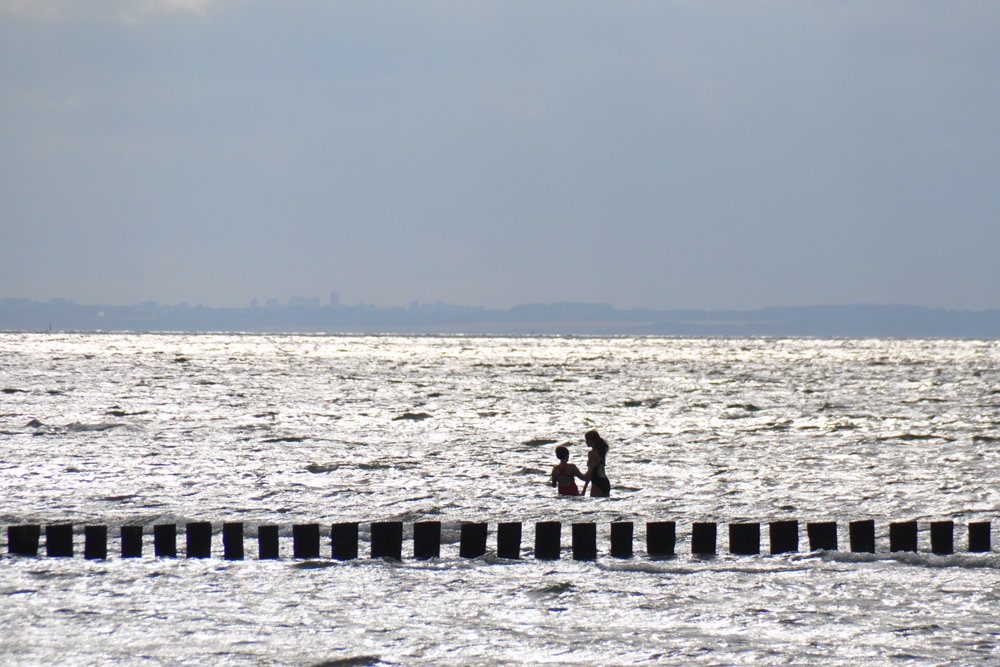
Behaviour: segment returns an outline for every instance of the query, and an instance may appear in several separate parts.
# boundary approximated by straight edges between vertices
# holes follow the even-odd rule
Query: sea
[[[995,340],[591,337],[514,337],[68,333],[0,333],[0,525],[74,523],[75,558],[46,558],[44,544],[37,558],[8,555],[6,529],[0,537],[0,662],[4,665],[229,665],[327,667],[357,665],[1000,665],[1000,543],[989,553],[967,552],[966,525],[996,519],[1000,486],[1000,342]],[[611,498],[559,497],[548,483],[556,445],[565,444],[581,468],[587,460],[583,434],[592,428],[607,439]],[[142,559],[119,558],[118,527],[135,524],[178,523],[178,559],[156,558],[147,533]],[[369,558],[370,521],[404,521],[403,560]],[[676,557],[653,560],[645,551],[645,524],[652,521],[676,521]],[[360,522],[360,559],[342,562],[330,558],[330,524]],[[534,523],[562,521],[563,558],[554,562],[533,558]],[[442,521],[441,557],[425,561],[412,559],[412,523]],[[322,524],[322,558],[305,561],[292,558],[291,525]],[[726,524],[761,522],[761,555],[730,555]],[[569,524],[596,521],[599,553],[595,562],[571,559]],[[766,523],[798,519],[801,551],[770,556]],[[184,558],[184,523],[213,522],[213,558]],[[477,559],[458,557],[462,522],[488,522],[488,553]],[[522,560],[495,556],[497,523],[523,521]],[[840,550],[809,552],[806,522],[838,521]],[[690,554],[691,523],[718,522],[719,550],[714,558]],[[635,522],[635,556],[629,560],[609,556],[610,522]],[[237,520],[246,526],[246,560],[223,560],[221,524]],[[875,520],[876,554],[849,553],[847,522]],[[109,525],[109,559],[83,559],[83,525]],[[889,552],[889,523],[918,521],[918,552]],[[941,520],[955,521],[955,555],[931,554],[928,525]],[[281,560],[257,560],[256,526],[280,524]]]

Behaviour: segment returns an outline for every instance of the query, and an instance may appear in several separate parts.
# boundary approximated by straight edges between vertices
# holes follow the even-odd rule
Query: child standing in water
[[[564,446],[558,446],[555,451],[556,455],[560,462],[553,469],[551,475],[551,485],[558,487],[558,495],[576,496],[580,495],[579,490],[576,484],[575,478],[585,479],[583,474],[576,465],[568,462],[570,455],[569,450]]]

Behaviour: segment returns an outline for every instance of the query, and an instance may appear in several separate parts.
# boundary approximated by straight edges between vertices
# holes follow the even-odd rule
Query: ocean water
[[[686,664],[999,664],[1000,557],[965,553],[965,524],[996,519],[1000,473],[1000,344],[996,341],[892,340],[54,334],[0,334],[0,524],[73,522],[111,525],[189,521],[242,521],[247,525],[246,561],[156,559],[148,535],[142,560],[120,560],[113,538],[108,561],[84,561],[79,533],[74,559],[10,557],[0,536],[0,663],[8,665]],[[716,558],[692,557],[689,538],[692,521],[769,521],[795,518],[802,524],[801,553],[770,556],[764,529],[761,556],[729,556],[722,524]],[[583,432],[597,427],[611,445],[607,468],[614,490],[609,499],[557,498],[547,483],[555,443],[568,443],[574,462],[586,462]],[[368,559],[368,521],[401,520],[407,524],[426,519],[444,522],[442,558],[415,562],[407,540],[402,562]],[[350,562],[293,560],[289,536],[292,523],[361,521],[361,559]],[[534,521],[561,520],[566,548],[572,521],[598,521],[598,561],[535,561],[531,556]],[[458,558],[458,528],[463,521],[489,521],[491,551],[498,521],[524,521],[523,561]],[[836,520],[846,549],[846,523],[859,518],[876,520],[877,554],[806,553],[805,521]],[[678,556],[652,561],[644,553],[644,523],[676,520]],[[609,522],[636,522],[636,558],[620,561],[607,556]],[[888,554],[888,522],[918,520],[920,554]],[[281,523],[283,560],[257,561],[254,538],[258,523]],[[956,520],[956,556],[929,554],[928,521]]]

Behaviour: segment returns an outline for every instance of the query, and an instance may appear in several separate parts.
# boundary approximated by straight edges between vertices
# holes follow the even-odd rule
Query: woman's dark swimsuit
[[[611,489],[610,480],[606,477],[601,477],[596,474],[598,469],[603,473],[605,466],[604,459],[599,468],[595,470],[591,478],[591,483],[592,487],[600,490],[605,495],[609,495]]]

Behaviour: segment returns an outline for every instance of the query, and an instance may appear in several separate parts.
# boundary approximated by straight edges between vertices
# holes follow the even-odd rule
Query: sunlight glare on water
[[[246,522],[248,561],[8,559],[0,558],[0,654],[6,664],[275,664],[520,664],[647,664],[854,663],[980,664],[996,659],[998,559],[993,555],[930,556],[926,521],[954,518],[959,552],[966,522],[993,520],[1000,469],[1000,346],[994,341],[893,340],[52,334],[0,334],[0,517],[3,523],[108,523],[113,537],[122,523]],[[257,523],[303,524],[361,521],[364,557],[370,520],[443,521],[442,559],[432,561],[278,562],[256,561],[253,539]],[[842,522],[875,518],[880,553],[691,558],[688,540],[691,521],[770,521],[791,518]],[[611,499],[557,499],[547,483],[555,443],[568,443],[575,463],[587,460],[582,434],[598,428],[611,445],[607,468],[614,487]],[[598,521],[600,558],[594,563],[531,560],[533,521]],[[458,529],[462,521],[489,521],[492,536],[498,521],[525,521],[524,562],[457,558]],[[644,557],[644,523],[655,520],[678,521],[678,557],[664,562]],[[608,522],[635,520],[637,556],[628,562],[607,558]],[[887,554],[888,521],[920,520],[920,554]]]

